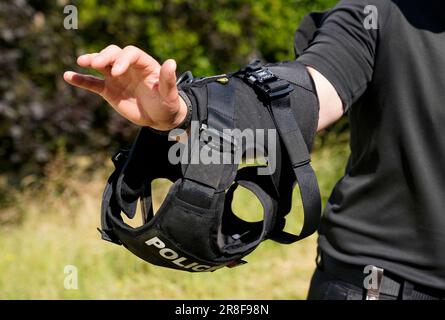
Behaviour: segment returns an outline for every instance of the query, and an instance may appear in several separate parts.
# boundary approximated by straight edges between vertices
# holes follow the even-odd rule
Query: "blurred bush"
[[[44,166],[58,154],[87,154],[97,163],[119,144],[128,143],[136,129],[105,105],[101,98],[87,92],[70,87],[61,79],[65,70],[80,69],[75,66],[76,57],[82,53],[98,51],[113,43],[122,47],[131,44],[138,46],[161,61],[171,57],[177,60],[180,71],[191,70],[197,75],[207,75],[236,69],[254,57],[259,57],[268,62],[293,59],[293,34],[303,16],[310,11],[326,9],[334,4],[336,0],[220,0],[216,1],[176,0],[94,0],[72,1],[36,0],[2,0],[0,7],[0,175],[8,174],[10,184],[24,176],[44,174]],[[66,30],[63,26],[64,16],[63,7],[69,3],[79,8],[78,30]]]

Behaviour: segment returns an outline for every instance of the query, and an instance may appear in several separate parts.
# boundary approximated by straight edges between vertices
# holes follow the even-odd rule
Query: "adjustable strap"
[[[271,101],[269,109],[275,121],[280,136],[285,146],[300,190],[304,212],[304,222],[302,230],[298,236],[282,231],[275,236],[274,234],[274,240],[282,243],[289,244],[307,237],[314,233],[318,228],[320,220],[321,208],[321,199],[316,176],[310,164],[310,155],[300,129],[291,109],[289,96],[288,95],[276,100]]]
[[[299,236],[282,231],[275,233],[273,239],[278,242],[288,244],[302,239],[314,233],[318,228],[321,212],[321,200],[317,180],[314,172],[310,164],[310,155],[297,121],[294,116],[290,103],[289,93],[294,90],[293,86],[287,81],[278,78],[269,70],[260,66],[258,60],[242,71],[241,76],[246,82],[252,86],[268,106],[269,111],[275,122],[279,135],[285,146],[299,187],[303,204],[304,214],[304,224]],[[305,103],[306,97],[302,96],[302,103]]]

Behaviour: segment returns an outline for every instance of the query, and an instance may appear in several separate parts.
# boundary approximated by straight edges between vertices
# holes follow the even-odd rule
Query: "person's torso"
[[[335,188],[328,202],[320,232],[320,245],[326,252],[343,261],[358,264],[378,264],[412,281],[445,290],[445,21],[441,1],[393,1],[390,15],[378,18],[386,19],[383,25],[385,29],[379,34],[373,78],[365,93],[349,112],[351,131],[351,154],[345,175]]]

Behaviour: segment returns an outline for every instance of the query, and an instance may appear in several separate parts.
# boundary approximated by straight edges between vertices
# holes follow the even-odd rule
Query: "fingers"
[[[112,76],[116,77],[121,75],[127,71],[130,66],[143,69],[147,69],[149,73],[150,72],[154,71],[160,67],[159,63],[153,58],[149,55],[140,49],[134,46],[127,46],[121,51],[114,64],[111,71]]]
[[[109,66],[113,65],[116,59],[122,51],[123,50],[119,47],[115,45],[110,45],[104,49],[97,55],[92,58],[92,67],[97,70],[104,69]]]
[[[160,68],[159,63],[149,55],[140,49],[134,46],[127,46],[123,49],[115,45],[111,45],[103,49],[100,53],[86,54],[81,56],[76,60],[79,66],[87,68],[93,68],[101,72],[106,72],[107,68],[111,66],[111,76],[116,77],[122,75],[128,70],[130,66],[143,69],[146,69],[150,72],[154,71]]]
[[[63,76],[64,80],[72,85],[85,89],[95,93],[100,94],[103,92],[104,86],[104,80],[91,76],[87,75],[84,75],[70,71],[66,71]]]
[[[94,53],[92,54],[86,54],[82,55],[77,58],[77,64],[82,67],[86,68],[91,67],[91,63],[92,59],[95,55],[98,55],[98,53]]]
[[[178,101],[178,92],[176,82],[176,70],[177,66],[175,60],[171,59],[167,59],[161,67],[160,73],[159,84],[159,92],[162,98],[168,103],[174,103]]]
[[[92,68],[97,70],[103,73],[106,71],[107,67],[112,66],[115,60],[122,50],[121,48],[115,45],[110,45],[104,49],[99,53],[95,53],[82,55],[78,57],[77,62],[79,66],[86,68]]]

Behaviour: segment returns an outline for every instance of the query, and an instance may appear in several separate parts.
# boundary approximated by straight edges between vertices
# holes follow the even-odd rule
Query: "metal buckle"
[[[188,84],[194,81],[194,77],[191,71],[187,71],[182,74],[181,74],[177,80],[176,85],[187,84]]]

